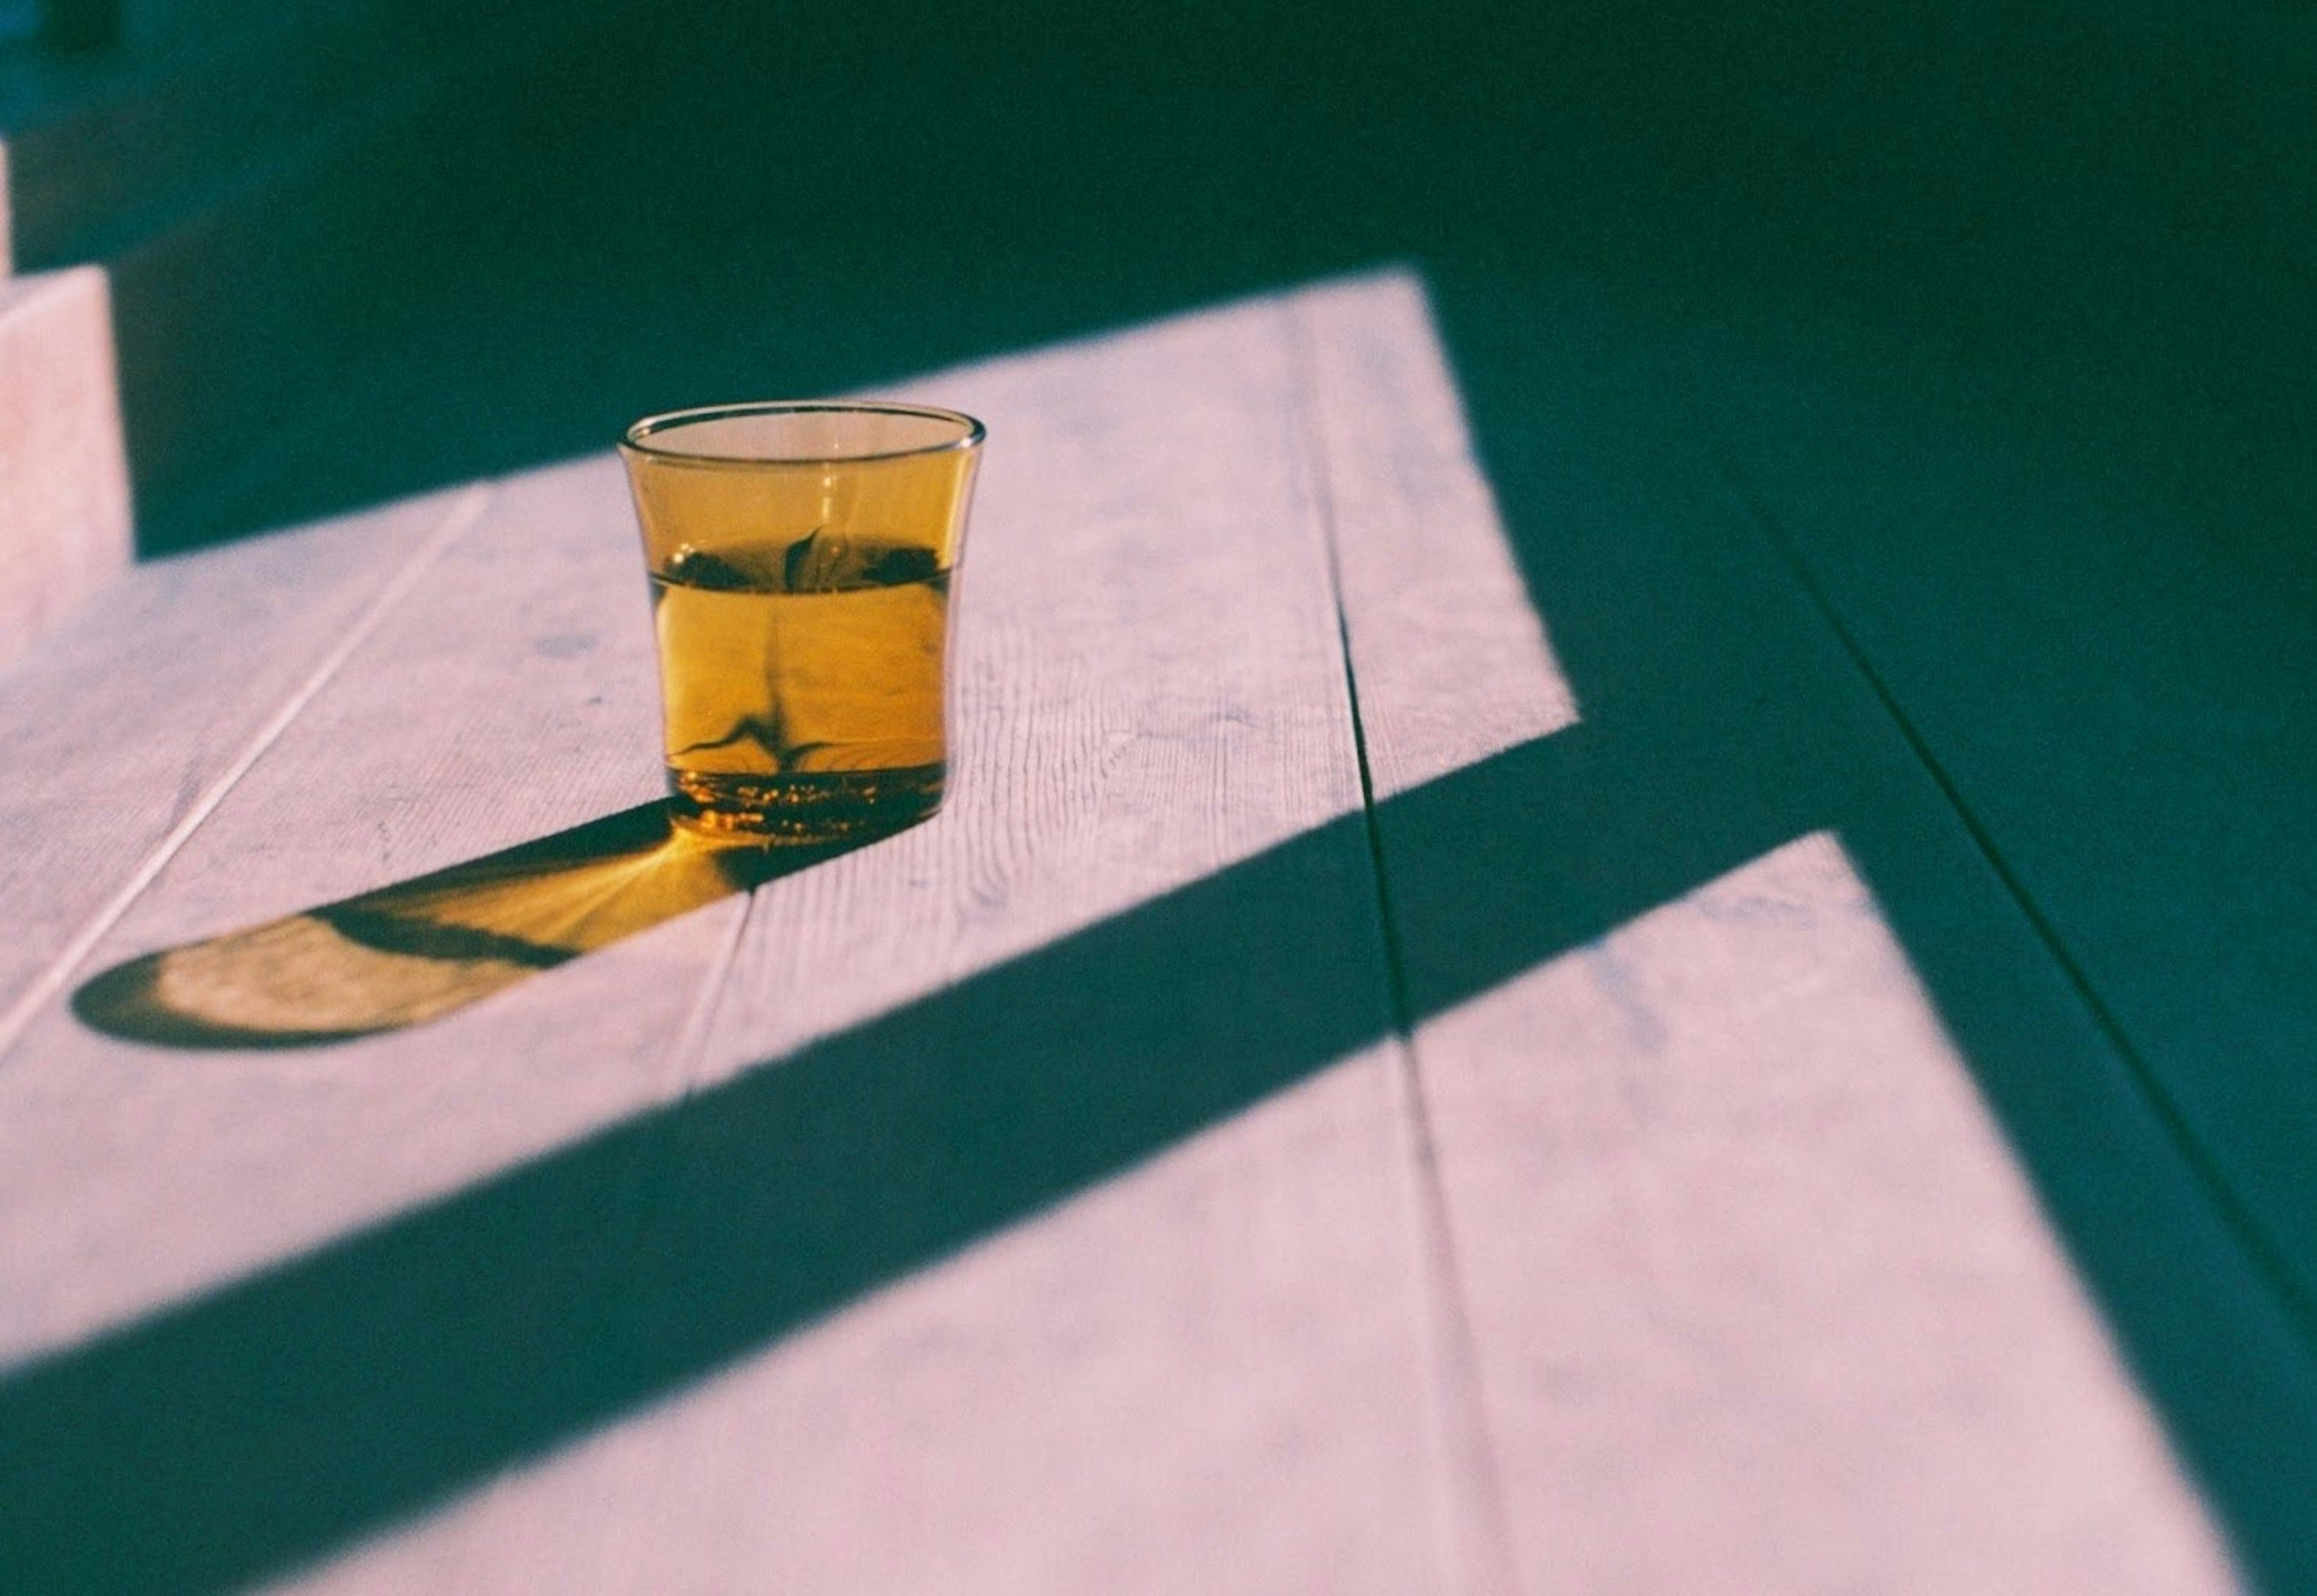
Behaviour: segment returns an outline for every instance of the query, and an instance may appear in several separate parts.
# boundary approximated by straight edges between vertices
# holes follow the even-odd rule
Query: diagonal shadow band
[[[765,847],[721,843],[672,828],[661,803],[637,806],[498,853],[296,915],[132,959],[94,976],[74,994],[74,1012],[93,1028],[132,1041],[190,1048],[292,1047],[344,1041],[438,1018],[554,966],[729,895],[827,860],[873,837],[826,847]]]
[[[694,1381],[862,1295],[1160,1152],[1392,1031],[1365,818],[1356,813],[674,1107],[647,1115],[245,1281],[23,1368],[0,1388],[0,1456],[15,1460],[0,1502],[0,1544],[34,1589],[145,1590],[231,1586],[303,1562]],[[1793,794],[1753,804],[1719,800],[1611,869],[1556,871],[1554,847],[1531,845],[1524,868],[1473,875],[1464,957],[1427,979],[1421,1001],[1438,1008],[1599,933],[1807,829]],[[1447,837],[1470,827],[1474,799],[1533,838],[1583,838],[1659,781],[1581,724],[1389,800],[1395,823]],[[667,1178],[639,1201],[647,1170]]]

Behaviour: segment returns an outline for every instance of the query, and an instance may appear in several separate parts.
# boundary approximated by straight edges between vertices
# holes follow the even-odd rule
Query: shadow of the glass
[[[194,1049],[299,1047],[342,1042],[430,1021],[497,993],[540,973],[727,897],[831,858],[876,837],[823,846],[738,844],[672,827],[663,804],[648,803],[415,879],[252,927],[136,957],[94,976],[75,993],[73,1009],[86,1025],[125,1040]]]

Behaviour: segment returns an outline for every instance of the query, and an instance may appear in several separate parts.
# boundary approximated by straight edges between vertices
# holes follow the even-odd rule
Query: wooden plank
[[[1435,1511],[1425,1479],[1427,1393],[1411,1375],[1417,1331],[1397,1227],[1369,1217],[1399,1196],[1391,1168],[1401,1153],[1372,1049],[1096,1191],[779,1342],[701,1386],[287,1587],[338,1592],[545,1584],[573,1590],[756,1588],[874,1592],[1276,1591],[1314,1582],[1331,1591],[1394,1592],[1443,1589],[1429,1543]]]
[[[520,994],[455,1023],[349,1044],[320,1058],[274,1052],[186,1054],[115,1042],[53,1001],[33,1019],[0,1076],[7,1102],[0,1345],[21,1358],[295,1252],[654,1098],[653,1064],[691,1000],[695,955],[718,932],[696,926],[670,950],[651,944],[564,970],[544,995]],[[657,707],[635,541],[614,463],[602,460],[513,482],[430,563],[422,579],[304,699],[79,968],[83,975],[132,953],[192,941],[417,874],[631,805],[657,790]],[[189,585],[161,605],[177,629],[181,604],[216,596],[207,570],[244,561],[240,549],[182,562]],[[585,1011],[595,1048],[560,1063],[541,1038]],[[296,592],[295,565],[271,574]]]
[[[1373,794],[1381,800],[1577,722],[1579,710],[1504,538],[1490,486],[1473,460],[1457,393],[1415,273],[1392,270],[1300,296],[1298,327],[1311,389],[1303,398],[1320,453],[1342,602],[1356,667],[1358,704]]]
[[[504,1481],[318,1573],[319,1583],[746,1583],[842,1573],[850,1589],[1276,1588],[1289,1570],[1326,1567],[1345,1589],[1431,1589],[1445,1558],[1405,1140],[1347,701],[1324,545],[1298,460],[1292,328],[1279,305],[1261,302],[944,377],[925,390],[988,416],[994,438],[961,593],[958,774],[950,810],[931,824],[559,968],[431,1027],[304,1057],[219,1053],[188,1061],[102,1041],[49,1013],[9,1073],[0,1246],[12,1349],[40,1350],[327,1240],[326,1251],[33,1373],[102,1402],[107,1352],[192,1376],[235,1347],[305,1336],[300,1368],[349,1402],[328,1372],[384,1338],[395,1346],[391,1427],[511,1387],[521,1424],[451,1423],[446,1462],[310,1528],[199,1529],[228,1551],[131,1549],[172,1568],[259,1572],[509,1467]],[[99,960],[358,891],[632,802],[657,781],[649,651],[623,493],[602,459],[514,482],[198,832]],[[476,1313],[527,1338],[521,1358],[422,1306],[441,1290],[482,1293]],[[156,1450],[208,1475],[282,1465],[202,1434]],[[301,1460],[298,1485],[380,1473],[347,1444]],[[782,1249],[795,1220],[821,1192],[841,1215],[812,1253]],[[605,1366],[616,1398],[559,1395],[568,1361]],[[378,1292],[383,1323],[333,1321],[343,1290]],[[523,1320],[530,1302],[574,1305],[559,1323],[616,1326],[601,1337]],[[133,1125],[134,1153],[95,1134]]]
[[[1057,352],[971,368],[909,390],[915,397],[990,409],[1008,444],[989,452],[962,583],[956,789],[947,814],[892,843],[766,890],[719,1018],[701,1079],[823,1035],[1212,873],[1361,806],[1327,556],[1284,399],[1297,381],[1292,326],[1279,301],[1256,300]]]
[[[1116,341],[1068,373],[1039,359],[926,389],[995,410],[1020,453],[992,456],[982,515],[991,535],[969,575],[969,713],[956,816],[878,858],[782,884],[763,895],[701,1064],[702,1081],[840,1024],[904,981],[919,989],[962,975],[1355,811],[1361,801],[1328,565],[1293,400],[1302,378],[1291,296]],[[990,1486],[883,1550],[881,1589],[912,1590],[941,1578],[966,1515],[989,1514],[980,1588],[1272,1590],[1299,1568],[1327,1567],[1344,1589],[1421,1590],[1435,1579],[1418,1314],[1388,1045],[1336,1064],[1320,1083],[1204,1137],[1201,1151],[1230,1170],[1191,1197],[1193,1157],[1114,1187],[1011,1244],[1038,1269],[1043,1356],[991,1355],[1024,1315],[997,1257],[945,1271],[933,1310],[963,1335],[959,1353],[920,1352],[916,1390],[981,1391],[981,1399],[908,1416],[916,1467],[951,1480],[994,1465]],[[833,1457],[790,1427],[729,1429],[764,1439],[660,1467],[676,1494],[717,1502],[748,1476],[834,1469],[866,1497],[892,1455],[881,1437]],[[838,1517],[788,1525],[781,1556],[844,1566],[856,1541]],[[1370,969],[1375,1027],[1388,1024],[1372,933],[1315,918],[1307,934]],[[810,978],[836,927],[859,987],[836,990]],[[1169,997],[1186,1063],[1203,1045],[1195,1008]],[[1009,1496],[1049,1504],[1034,1528],[1004,1509]],[[1411,1510],[1380,1520],[1360,1504],[1378,1500]],[[1346,833],[1346,870],[1364,874]]]
[[[137,568],[0,681],[0,735],[9,750],[9,781],[0,790],[0,839],[4,839],[9,936],[0,946],[0,1046],[13,1037],[148,874],[206,813],[273,734],[282,706],[318,685],[346,638],[361,632],[419,553],[472,506],[457,495],[432,496],[300,532],[249,542],[200,560],[163,561]]]
[[[1870,1585],[1902,1569],[1908,1588],[2185,1591],[2235,1588],[2230,1560],[2130,1378],[1864,885],[1831,834],[1816,832],[1429,1023],[1417,1036],[1523,1565],[1548,1589]]]
[[[1387,1044],[1339,1061],[1317,1079],[1034,1223],[893,1287],[828,1323],[758,1352],[720,1378],[327,1573],[319,1589],[389,1589],[413,1578],[481,1584],[570,1575],[587,1583],[889,1590],[1273,1590],[1299,1569],[1328,1568],[1344,1590],[1425,1590],[1437,1578],[1418,1306]],[[992,441],[962,584],[956,783],[945,813],[913,832],[760,891],[686,1089],[708,1094],[738,1072],[1037,949],[1357,809],[1360,798],[1324,551],[1297,461],[1291,328],[1277,304],[1259,303],[936,379],[915,392],[985,417]],[[1128,972],[1110,1023],[1162,1025],[1186,1070],[1217,1028],[1170,991],[1166,965]],[[1386,1027],[1372,903],[1361,920],[1308,928],[1367,975],[1343,993]],[[718,1202],[713,1170],[679,1139],[666,1153],[668,1208]],[[1357,833],[1339,829],[1330,849],[1354,881],[1365,874]],[[1014,1045],[1035,1055],[1034,1021]]]
[[[1720,430],[1747,463],[1760,512],[1804,563],[1875,673],[2262,1249],[2286,1272],[2304,1321],[2317,1333],[2317,1185],[2302,1130],[2317,1117],[2317,918],[2309,913],[2317,839],[2305,819],[2317,805],[2317,658],[2305,645],[2317,580],[2305,538],[2312,504],[2305,442],[2194,408],[2089,402],[2061,381],[1998,392],[1955,376],[1897,390],[1877,374],[1876,350],[1827,342],[1770,354],[1728,344],[1700,363]]]
[[[1519,1574],[1529,1589],[2223,1589],[2232,1564],[2116,1348],[2103,1306],[2210,1469],[2223,1367],[2306,1420],[2312,1392],[2288,1328],[2103,1040],[1789,576],[1665,434],[1645,339],[1571,306],[1521,302],[1522,335],[1490,295],[1479,399],[1525,565],[1587,710],[1584,722],[1379,805],[1377,821],[1437,1188]],[[1392,539],[1354,521],[1341,543],[1350,649],[1362,700],[1475,603],[1457,578],[1498,530],[1472,490],[1463,509]],[[1322,430],[1331,462],[1389,460],[1396,428],[1455,438],[1454,391],[1427,373],[1393,385],[1356,380],[1373,362],[1334,318],[1422,327],[1407,285],[1387,279],[1312,308]],[[1467,690],[1508,722],[1573,699],[1534,650]],[[1423,720],[1381,713],[1364,720],[1373,769],[1436,768]],[[2269,1517],[2303,1484],[2224,1501],[2234,1528],[2279,1553]],[[2250,1450],[2306,1471],[2288,1421]],[[2178,1269],[2196,1270],[2209,1325],[2178,1304]],[[2192,1338],[2209,1332],[2233,1344],[2210,1358]]]

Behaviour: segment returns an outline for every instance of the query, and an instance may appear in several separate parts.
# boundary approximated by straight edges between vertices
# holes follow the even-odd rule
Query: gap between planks
[[[475,483],[456,497],[434,528],[414,548],[407,560],[237,755],[154,847],[130,877],[90,917],[0,1018],[0,1061],[4,1063],[32,1020],[64,988],[98,943],[141,897],[181,849],[337,673],[366,639],[452,543],[479,521],[494,495],[496,483]]]
[[[1751,480],[1725,459],[1716,462],[1722,479],[1743,515],[1796,582],[1834,636],[1847,659],[1882,707],[1997,881],[2048,954],[2098,1031],[2122,1062],[2154,1117],[2161,1124],[2205,1196],[2303,1336],[2317,1342],[2317,1306],[2287,1258],[2227,1178],[2214,1157],[2064,941],[2056,926],[2000,852],[1993,836],[1873,661],[1793,539]]]
[[[1347,717],[1353,736],[1378,935],[1384,961],[1393,1034],[1386,1067],[1393,1112],[1399,1125],[1421,1301],[1420,1324],[1433,1379],[1432,1413],[1445,1499],[1436,1503],[1448,1588],[1483,1596],[1508,1596],[1516,1590],[1503,1482],[1481,1392],[1477,1351],[1443,1188],[1376,813],[1377,797],[1351,641],[1328,444],[1318,420],[1318,367],[1307,311],[1291,305],[1281,309],[1290,356],[1290,401],[1296,455],[1293,462],[1323,552],[1336,624]]]
[[[701,1086],[699,1064],[759,900],[760,886],[738,893],[739,902],[702,975],[688,1010],[658,1062],[658,1078],[637,1112],[654,1115],[689,1099]],[[646,1138],[640,1154],[629,1169],[623,1198],[613,1206],[615,1229],[607,1239],[606,1256],[622,1259],[632,1258],[649,1233],[654,1195],[666,1189],[664,1176],[672,1155],[667,1135],[655,1134]]]

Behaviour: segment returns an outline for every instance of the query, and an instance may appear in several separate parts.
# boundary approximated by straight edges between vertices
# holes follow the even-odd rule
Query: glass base
[[[939,763],[914,767],[764,776],[697,773],[669,769],[669,812],[673,825],[693,833],[719,839],[771,844],[828,845],[863,841],[902,829],[930,817],[942,806],[946,765]]]

